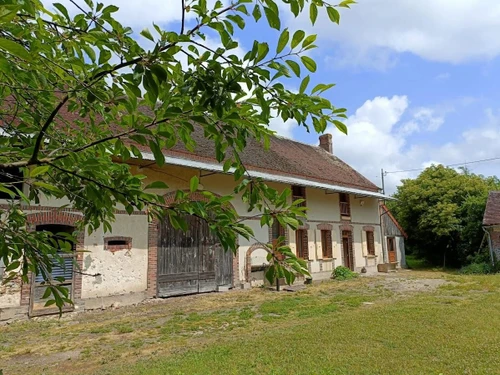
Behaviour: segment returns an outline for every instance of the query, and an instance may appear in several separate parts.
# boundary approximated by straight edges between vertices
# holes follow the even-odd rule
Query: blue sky
[[[318,64],[318,73],[312,76],[310,87],[316,83],[336,83],[336,87],[325,94],[334,104],[348,109],[348,137],[333,129],[328,129],[334,136],[334,153],[380,186],[380,169],[395,171],[426,167],[432,163],[455,164],[490,158],[500,157],[500,37],[500,1],[493,0],[358,0],[358,4],[347,10],[342,10],[340,26],[331,24],[325,16],[319,17],[315,26],[311,27],[308,15],[294,19],[292,14],[282,19],[282,25],[292,31],[299,28],[318,36],[317,44],[319,48],[311,53]],[[155,22],[166,28],[179,29],[180,0],[147,0],[141,1],[105,0],[120,7],[117,17],[124,23],[139,31]],[[251,45],[254,39],[275,44],[280,33],[270,30],[264,21],[256,25],[249,23],[248,28],[236,35],[240,43],[238,53],[243,54]],[[291,120],[286,123],[276,119],[271,125],[279,134],[312,144],[317,144],[317,134],[308,134]],[[473,172],[488,175],[500,174],[500,160],[467,165]],[[388,193],[393,192],[402,178],[415,177],[419,172],[390,173],[386,177]],[[298,87],[299,81],[290,81],[287,86],[292,89]]]

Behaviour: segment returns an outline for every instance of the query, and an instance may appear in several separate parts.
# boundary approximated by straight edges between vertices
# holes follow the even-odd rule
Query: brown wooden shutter
[[[309,259],[308,246],[308,231],[306,230],[302,230],[302,245],[303,255],[303,259],[307,260]]]
[[[325,234],[326,248],[326,257],[329,258],[333,258],[332,243],[332,234],[331,230],[327,230]]]
[[[374,232],[372,231],[368,231],[366,232],[367,238],[367,243],[368,251],[367,251],[369,255],[375,255],[375,251],[374,236]]]

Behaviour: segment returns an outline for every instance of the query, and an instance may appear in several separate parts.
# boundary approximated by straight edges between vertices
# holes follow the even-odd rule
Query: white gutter
[[[292,185],[299,185],[338,192],[347,193],[357,195],[367,196],[376,198],[394,200],[394,198],[385,195],[381,193],[346,187],[330,184],[321,183],[305,179],[278,175],[274,175],[269,173],[254,171],[250,171],[252,177],[261,178],[266,181],[285,183]],[[229,174],[234,173],[235,169],[231,168],[228,172],[224,172],[222,165],[191,160],[169,156],[165,156],[165,163],[168,164],[181,166],[199,169],[216,172],[227,173]],[[153,153],[141,152],[143,159],[154,161],[155,159]]]

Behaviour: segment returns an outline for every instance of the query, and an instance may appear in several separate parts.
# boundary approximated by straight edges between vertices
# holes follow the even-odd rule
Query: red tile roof
[[[278,176],[292,177],[322,183],[374,192],[378,192],[379,188],[343,161],[318,146],[314,146],[277,136],[271,138],[270,147],[267,151],[261,143],[253,139],[248,139],[246,148],[241,156],[243,162],[249,171],[255,171],[269,173]],[[192,136],[197,145],[194,152],[187,151],[185,146],[180,142],[170,149],[163,150],[165,155],[190,160],[216,164],[214,143],[204,136],[203,128],[196,126]],[[80,117],[77,111],[69,112],[66,105],[59,111],[59,116],[70,123],[77,120],[84,121],[87,119]],[[110,128],[117,132],[124,132],[123,128],[114,127],[111,123]],[[136,145],[141,151],[150,151],[149,149]],[[61,124],[58,128],[67,128]],[[8,99],[1,105],[5,106]],[[70,132],[76,129],[66,129]],[[144,112],[150,112],[146,108]]]
[[[484,215],[483,220],[483,225],[487,226],[496,225],[500,225],[500,191],[490,191],[488,197],[487,201]]]

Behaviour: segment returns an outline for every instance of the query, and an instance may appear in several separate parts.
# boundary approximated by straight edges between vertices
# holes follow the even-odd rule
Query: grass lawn
[[[343,282],[330,281],[310,286],[303,291],[292,293],[267,291],[262,289],[176,298],[138,306],[80,314],[60,319],[46,319],[13,324],[0,328],[0,366],[5,375],[20,374],[260,374],[500,374],[500,276],[465,276],[439,272],[407,271],[387,276],[365,277]]]

